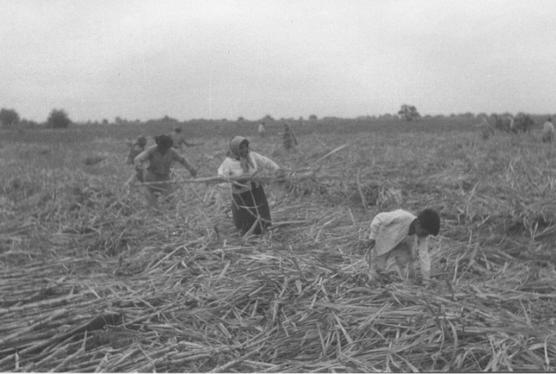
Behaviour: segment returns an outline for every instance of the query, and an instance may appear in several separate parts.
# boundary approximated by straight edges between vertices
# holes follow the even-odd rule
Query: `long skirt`
[[[266,195],[262,186],[251,182],[251,190],[241,193],[232,193],[232,214],[235,226],[241,230],[242,236],[253,228],[252,233],[257,235],[263,233],[267,227],[271,225],[271,220],[270,211]]]

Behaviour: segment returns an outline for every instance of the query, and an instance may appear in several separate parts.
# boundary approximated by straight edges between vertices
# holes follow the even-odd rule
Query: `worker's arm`
[[[181,164],[190,172],[191,176],[195,178],[197,174],[197,170],[191,165],[189,163],[186,159],[175,151],[176,150],[171,149],[170,151],[173,152],[173,156],[174,160],[175,160]]]
[[[135,157],[134,162],[135,166],[140,167],[144,167],[144,165],[149,159],[152,152],[156,149],[156,145],[145,150]]]

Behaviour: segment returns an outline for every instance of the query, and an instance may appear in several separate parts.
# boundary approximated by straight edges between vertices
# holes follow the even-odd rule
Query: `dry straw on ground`
[[[55,175],[56,182],[37,171],[41,186],[34,192],[32,181],[20,176],[19,184],[31,183],[27,195],[13,192],[4,183],[4,222],[0,228],[0,371],[116,372],[131,371],[299,372],[420,371],[554,371],[556,359],[556,275],[550,239],[556,231],[555,210],[549,194],[554,192],[551,164],[538,163],[533,168],[526,160],[534,156],[524,148],[508,162],[487,144],[469,143],[462,156],[442,161],[441,152],[458,153],[441,147],[428,161],[426,152],[404,147],[402,138],[399,146],[385,146],[375,160],[358,163],[357,147],[327,159],[322,170],[307,179],[290,181],[289,190],[275,184],[269,190],[275,227],[260,238],[240,238],[232,229],[226,204],[215,204],[215,185],[184,184],[173,195],[173,202],[151,212],[142,208],[138,194],[107,188],[104,181],[76,173]],[[393,277],[389,282],[368,283],[361,244],[374,212],[401,204],[416,209],[422,204],[431,204],[441,210],[443,220],[442,235],[432,241],[434,283],[429,288]],[[411,163],[415,157],[423,163],[417,171]],[[318,176],[343,176],[326,181]],[[311,159],[317,160],[328,151],[324,150]],[[451,163],[451,170],[437,162]]]

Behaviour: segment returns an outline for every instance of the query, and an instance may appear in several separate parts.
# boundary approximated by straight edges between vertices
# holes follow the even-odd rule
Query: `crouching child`
[[[431,263],[428,247],[428,235],[438,235],[440,227],[440,218],[437,212],[431,209],[425,209],[416,216],[408,211],[398,209],[393,211],[379,213],[373,219],[370,226],[369,245],[367,251],[367,261],[369,266],[371,279],[376,279],[379,274],[386,269],[387,262],[391,257],[395,260],[400,278],[405,279],[404,270],[408,266],[408,276],[415,277],[414,264],[418,259],[423,282],[428,283],[430,279]]]

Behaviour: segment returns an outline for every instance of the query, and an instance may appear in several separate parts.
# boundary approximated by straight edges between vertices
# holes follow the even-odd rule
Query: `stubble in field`
[[[134,170],[126,163],[124,140],[101,136],[62,142],[48,137],[2,145],[0,189],[0,321],[0,369],[4,371],[297,371],[405,371],[554,370],[554,320],[556,289],[554,246],[556,235],[556,176],[552,149],[531,136],[512,137],[499,133],[484,142],[478,134],[464,131],[446,132],[413,131],[397,132],[365,131],[298,135],[299,145],[295,151],[282,151],[279,137],[251,138],[253,149],[294,170],[316,166],[315,161],[342,143],[350,146],[326,159],[314,179],[292,184],[267,186],[275,227],[263,237],[244,240],[232,229],[227,186],[176,184],[171,199],[156,210],[145,208],[140,188],[128,190],[122,186]],[[360,240],[367,238],[369,222],[377,212],[400,207],[416,212],[425,207],[437,208],[442,218],[441,234],[432,241],[434,284],[428,288],[394,278],[387,284],[368,283]],[[184,150],[187,158],[200,169],[200,176],[212,176],[225,155],[228,138],[210,136],[203,146]],[[187,171],[175,166],[176,181],[188,178]]]

